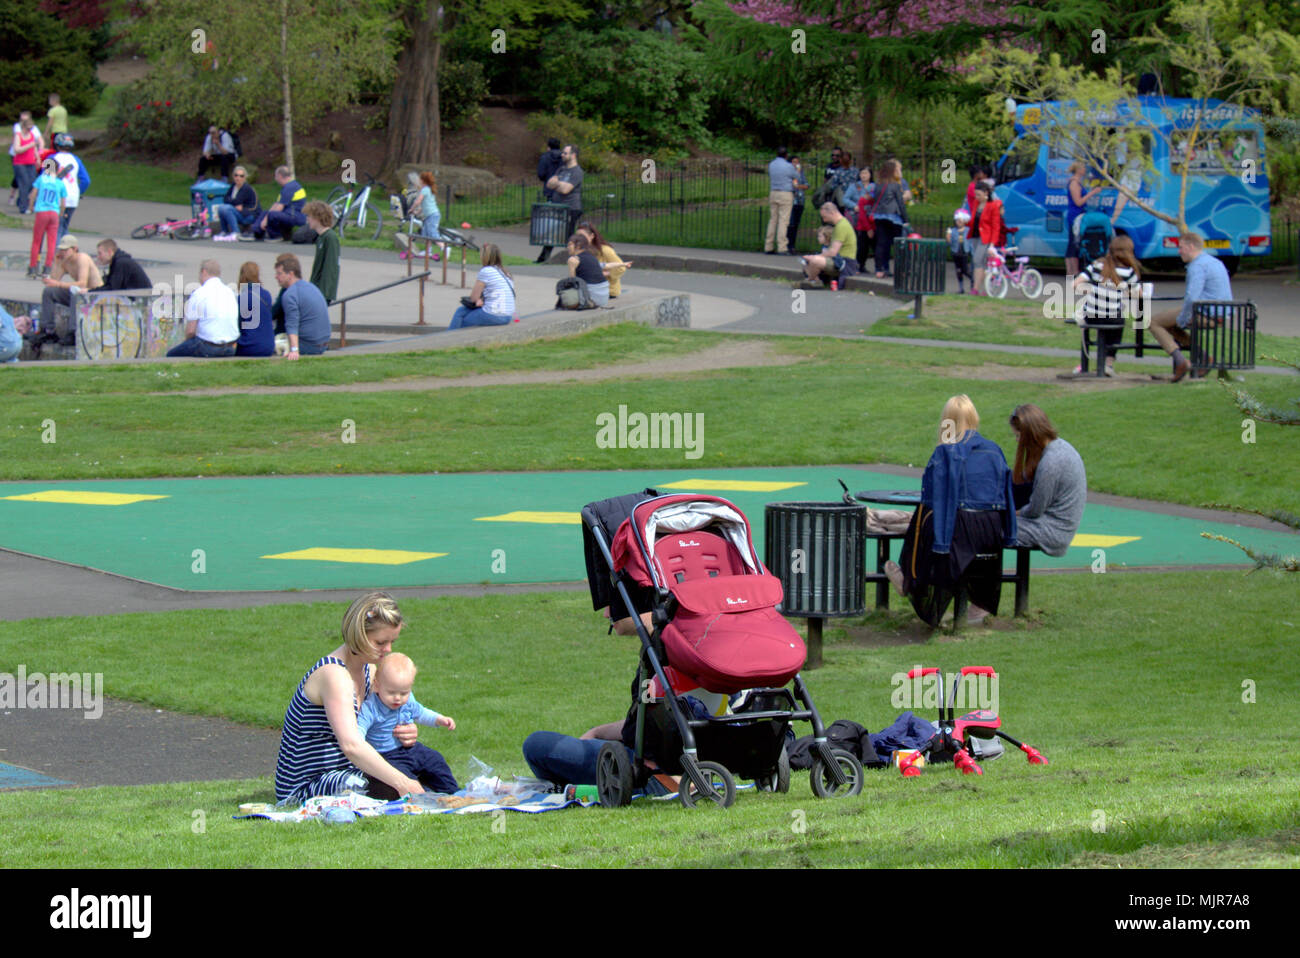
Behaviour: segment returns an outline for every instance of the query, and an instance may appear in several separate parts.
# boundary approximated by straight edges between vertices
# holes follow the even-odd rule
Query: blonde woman
[[[601,235],[590,221],[581,221],[575,231],[587,236],[591,251],[596,257],[609,279],[609,299],[618,298],[621,294],[621,276],[633,265],[631,261],[622,261],[613,247]]]
[[[384,592],[371,592],[353,601],[342,620],[342,645],[320,658],[301,679],[286,710],[275,776],[276,801],[300,802],[314,796],[339,794],[352,788],[381,799],[425,791],[420,783],[390,766],[366,740],[356,725],[359,708],[370,693],[376,667],[389,654],[405,623],[393,598]],[[403,746],[413,744],[418,730],[413,724],[396,727],[393,734]]]
[[[515,296],[512,278],[503,265],[499,248],[493,243],[484,243],[481,252],[481,268],[470,294],[457,309],[449,326],[451,330],[469,326],[505,325],[511,322],[516,306]]]
[[[1083,184],[1087,169],[1086,164],[1076,161],[1069,166],[1071,177],[1067,187],[1067,220],[1065,226],[1068,239],[1065,259],[1068,276],[1073,276],[1079,272],[1079,241],[1073,230],[1075,220],[1082,215],[1089,199],[1102,193],[1101,186],[1085,192]]]
[[[951,397],[942,410],[938,433],[939,441],[923,474],[921,502],[914,513],[900,557],[902,563],[888,562],[884,569],[899,594],[910,599],[918,616],[933,627],[938,626],[950,601],[964,588],[971,602],[968,621],[977,622],[997,612],[1001,588],[1001,551],[1016,545],[1017,528],[1011,474],[1000,446],[978,434],[979,416],[970,398],[964,394]]]

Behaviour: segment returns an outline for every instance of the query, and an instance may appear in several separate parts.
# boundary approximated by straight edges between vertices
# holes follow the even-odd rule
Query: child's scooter
[[[974,761],[966,747],[967,736],[983,739],[1000,737],[1025,752],[1030,764],[1048,764],[1048,760],[1035,748],[1018,741],[1000,730],[1000,717],[994,712],[984,709],[970,711],[956,719],[954,715],[955,696],[961,680],[968,675],[980,675],[996,678],[997,674],[992,667],[962,667],[959,676],[955,676],[944,704],[944,677],[939,668],[914,669],[908,672],[908,679],[917,679],[930,674],[937,674],[940,693],[938,731],[932,739],[919,749],[913,758],[903,760],[900,769],[904,777],[918,777],[922,771],[916,757],[921,757],[930,762],[951,760],[964,774],[984,774],[981,766]]]

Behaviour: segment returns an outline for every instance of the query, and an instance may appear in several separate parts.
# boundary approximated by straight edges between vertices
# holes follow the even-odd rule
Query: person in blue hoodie
[[[938,443],[923,474],[921,502],[912,517],[899,562],[888,562],[884,569],[899,594],[910,599],[920,619],[937,628],[950,601],[964,588],[970,600],[968,621],[976,623],[997,612],[1001,589],[1002,549],[1016,546],[1017,526],[1011,474],[1000,446],[978,434],[979,416],[968,395],[952,396],[943,407]]]

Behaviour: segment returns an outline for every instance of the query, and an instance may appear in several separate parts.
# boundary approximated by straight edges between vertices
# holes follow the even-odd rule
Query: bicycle
[[[377,207],[369,201],[372,188],[378,186],[387,191],[386,186],[369,174],[365,174],[367,182],[358,195],[355,191],[355,183],[351,188],[337,187],[330,193],[326,201],[333,211],[340,237],[344,237],[350,221],[363,238],[379,239],[383,228],[383,216]]]
[[[209,220],[206,208],[204,208],[197,217],[187,220],[175,220],[168,217],[164,222],[144,224],[132,230],[130,238],[140,240],[147,239],[157,235],[164,235],[170,238],[185,240],[197,240],[210,235]]]
[[[1043,287],[1043,277],[1039,271],[1026,265],[1031,257],[1025,256],[1015,256],[1016,270],[1010,270],[1007,265],[1007,260],[1017,252],[1018,247],[1012,245],[1003,247],[990,246],[987,256],[985,282],[985,291],[989,297],[1003,299],[1011,287],[1019,288],[1029,299],[1035,299],[1041,294]],[[1007,228],[1008,235],[1013,235],[1018,228]]]

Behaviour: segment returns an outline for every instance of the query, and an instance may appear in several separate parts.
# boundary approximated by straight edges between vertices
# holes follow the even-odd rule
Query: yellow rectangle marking
[[[511,522],[543,524],[581,524],[580,512],[521,511],[514,511],[502,515],[483,517],[476,517],[475,521]]]
[[[806,485],[806,482],[793,481],[720,480],[710,479],[691,479],[668,484],[658,484],[656,488],[701,491],[709,490],[726,491],[774,492]]]
[[[267,559],[320,561],[359,564],[401,565],[447,555],[447,553],[434,553],[393,550],[328,548],[318,547],[261,557]]]
[[[1142,537],[1128,536],[1119,536],[1088,534],[1076,534],[1070,545],[1074,547],[1111,547],[1139,540]]]
[[[164,499],[170,497],[165,495],[127,494],[74,490],[47,490],[40,492],[4,497],[9,500],[89,505],[101,505],[114,506],[132,504],[143,501]]]

